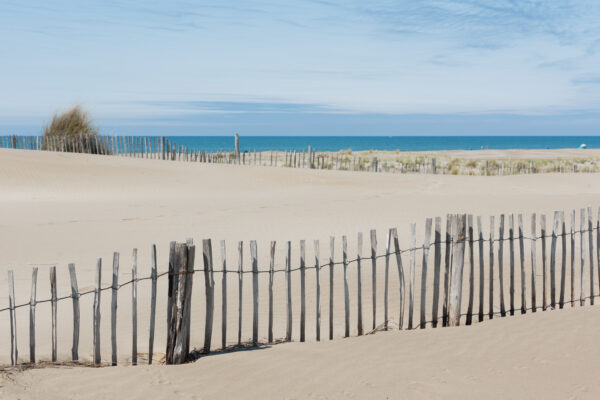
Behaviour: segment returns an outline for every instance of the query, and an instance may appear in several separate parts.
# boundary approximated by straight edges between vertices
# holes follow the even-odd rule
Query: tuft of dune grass
[[[84,148],[89,150],[91,154],[108,154],[109,152],[103,141],[97,140],[99,135],[99,130],[94,124],[87,111],[80,105],[76,105],[61,113],[56,113],[49,124],[44,127],[44,148],[47,149],[51,140],[58,138],[70,144],[69,139],[76,139],[84,141]],[[72,149],[67,145],[65,151],[76,151],[76,149]]]

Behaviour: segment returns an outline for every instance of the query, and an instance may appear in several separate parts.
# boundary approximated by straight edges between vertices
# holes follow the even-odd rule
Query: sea
[[[379,150],[404,151],[470,150],[491,149],[575,149],[582,145],[588,148],[600,148],[600,136],[240,136],[240,151],[297,151],[306,150],[310,145],[316,151],[336,151],[350,149],[354,151]],[[222,151],[234,151],[235,144],[233,136],[169,136],[168,138],[178,144],[193,149],[211,152]]]

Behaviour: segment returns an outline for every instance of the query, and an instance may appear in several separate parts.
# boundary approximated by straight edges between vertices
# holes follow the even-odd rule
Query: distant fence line
[[[379,253],[376,231],[370,230],[370,252],[363,256],[363,234],[358,233],[356,257],[349,257],[347,236],[341,236],[341,259],[335,257],[336,238],[330,237],[328,260],[321,262],[318,239],[314,241],[314,263],[307,261],[305,240],[299,242],[299,262],[292,268],[291,241],[285,242],[285,263],[275,261],[275,240],[269,244],[269,268],[258,268],[258,242],[250,241],[251,269],[243,269],[243,242],[237,242],[238,269],[227,269],[225,240],[220,242],[220,269],[214,260],[211,239],[202,240],[202,268],[195,267],[195,247],[191,238],[184,243],[170,242],[168,271],[158,273],[156,245],[151,246],[151,275],[140,279],[137,274],[137,248],[132,251],[132,280],[119,284],[119,253],[113,254],[112,285],[101,287],[102,258],[96,260],[95,289],[79,293],[75,265],[68,264],[71,283],[71,295],[57,298],[56,266],[50,267],[51,298],[36,300],[38,267],[33,267],[30,302],[15,305],[14,270],[8,270],[9,306],[0,310],[10,314],[11,363],[19,364],[16,311],[29,306],[29,363],[36,363],[36,304],[51,302],[52,362],[57,362],[57,301],[72,299],[73,306],[72,362],[79,361],[80,297],[93,293],[93,364],[102,365],[100,349],[100,305],[102,292],[111,290],[111,365],[117,365],[117,292],[125,286],[132,286],[132,318],[133,340],[131,363],[138,364],[137,321],[137,283],[144,280],[151,280],[148,356],[149,365],[153,362],[158,279],[168,276],[166,364],[176,364],[191,360],[190,335],[193,277],[195,273],[203,273],[205,315],[204,344],[199,353],[208,353],[216,347],[211,345],[215,307],[215,274],[221,274],[221,349],[227,349],[227,317],[229,300],[238,300],[237,346],[242,345],[242,295],[244,275],[252,278],[252,311],[251,346],[258,346],[266,336],[266,343],[293,340],[292,281],[300,280],[300,314],[299,341],[306,341],[306,271],[314,270],[315,285],[315,339],[334,339],[334,313],[342,313],[344,317],[343,337],[358,336],[380,329],[389,330],[396,322],[399,329],[423,329],[427,327],[469,325],[499,316],[511,315],[585,304],[588,299],[592,305],[600,290],[600,208],[594,221],[592,207],[580,209],[578,225],[575,209],[570,212],[570,227],[568,231],[564,211],[555,211],[550,231],[546,225],[546,215],[531,214],[529,235],[525,234],[523,214],[500,215],[496,231],[494,216],[490,217],[488,234],[482,230],[482,218],[464,214],[447,214],[444,233],[440,217],[426,219],[422,245],[416,246],[416,224],[410,224],[410,244],[400,247],[397,228],[388,229],[384,253]],[[259,333],[259,274],[268,274],[268,332]],[[285,338],[274,337],[274,294],[285,300]],[[362,263],[371,261],[371,324],[366,328],[363,306],[363,279],[369,272]],[[334,271],[343,272],[344,307],[334,307]],[[396,264],[398,307],[394,313],[390,308],[390,261]],[[378,317],[377,279],[382,267],[384,274],[383,317]],[[238,297],[227,293],[227,274],[238,275]],[[327,268],[329,300],[327,304],[322,299],[320,274]],[[274,274],[285,274],[284,293],[273,292]],[[327,328],[322,328],[321,306],[327,306]],[[430,248],[433,247],[433,277],[430,271]],[[355,267],[356,280],[350,280],[350,265]],[[355,330],[350,327],[351,314],[356,320]],[[354,295],[349,294],[350,281],[356,288]],[[404,265],[403,255],[408,256],[408,266]],[[357,307],[350,311],[351,302]]]
[[[249,165],[354,171],[466,175],[508,175],[550,172],[599,172],[600,166],[596,160],[556,160],[539,162],[532,160],[462,160],[460,164],[456,159],[442,162],[435,157],[420,156],[413,159],[397,159],[357,156],[349,150],[334,152],[317,152],[310,146],[304,151],[265,151],[239,152],[239,139],[236,135],[235,150],[210,152],[189,148],[164,137],[116,136],[86,135],[77,135],[44,137],[40,136],[0,136],[0,148],[85,153],[177,161],[245,165]]]

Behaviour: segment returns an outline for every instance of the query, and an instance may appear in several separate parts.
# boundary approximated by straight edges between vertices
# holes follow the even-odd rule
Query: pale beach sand
[[[312,240],[321,240],[321,263],[327,261],[329,236],[336,236],[336,251],[341,251],[340,237],[347,234],[352,255],[356,253],[356,232],[365,233],[364,254],[368,254],[368,230],[376,228],[381,252],[388,227],[397,227],[404,247],[408,242],[409,223],[416,222],[420,242],[425,218],[460,212],[488,217],[502,213],[548,213],[550,226],[552,212],[592,206],[595,212],[600,204],[600,180],[598,174],[548,174],[493,177],[375,173],[203,164],[58,153],[0,150],[0,308],[7,307],[7,270],[14,269],[17,304],[28,302],[32,266],[39,266],[38,299],[49,298],[48,266],[57,265],[58,297],[70,294],[67,264],[73,262],[77,267],[80,292],[93,288],[95,259],[103,257],[103,286],[109,286],[112,252],[121,252],[121,281],[130,280],[131,248],[139,248],[138,276],[149,276],[150,245],[158,246],[159,271],[165,271],[170,240],[212,238],[215,259],[219,261],[218,240],[227,240],[228,268],[237,269],[236,242],[245,241],[245,269],[250,267],[248,241],[258,240],[260,268],[268,267],[268,243],[277,239],[277,267],[283,266],[285,240],[292,241],[292,256],[297,266],[299,240],[307,239],[308,259],[313,265]],[[210,355],[186,366],[126,366],[131,351],[130,290],[127,286],[119,294],[119,359],[123,366],[112,368],[45,368],[10,374],[0,379],[0,399],[132,398],[159,399],[174,395],[183,398],[595,398],[600,394],[595,372],[600,365],[598,339],[599,309],[588,307],[494,319],[471,327],[384,332],[365,337],[342,339],[343,315],[336,309],[336,341],[314,343],[314,282],[311,274],[307,283],[309,343],[291,343],[253,350]],[[480,152],[495,158],[578,157],[582,153],[572,150],[490,151],[452,152],[463,157]],[[70,359],[72,319],[70,300],[59,303],[58,360]],[[48,303],[37,306],[37,354],[42,361],[50,358],[50,308]],[[203,281],[199,276],[195,283],[191,346],[202,347],[204,322]],[[139,283],[139,352],[146,352],[149,302],[147,281]],[[82,299],[81,359],[91,359],[91,296]],[[164,353],[165,279],[159,282],[156,352]],[[110,292],[103,292],[102,360],[110,358]],[[28,360],[28,307],[18,310],[18,324],[20,361]],[[7,311],[0,314],[0,363],[9,364],[9,321]],[[228,321],[228,344],[236,343],[236,303],[232,297]],[[285,316],[280,298],[275,307],[275,337],[283,337]],[[262,291],[260,302],[260,337],[266,338],[266,292]],[[220,347],[220,317],[217,312],[212,346]],[[366,315],[371,311],[370,292],[364,292]],[[251,298],[244,298],[245,315],[251,317]],[[298,340],[298,305],[294,317],[294,340]],[[343,302],[341,290],[336,286],[336,308]],[[230,277],[230,291],[235,293],[237,277]],[[275,287],[279,291],[284,281],[279,275]],[[250,280],[246,280],[245,296],[250,294]],[[396,305],[397,288],[389,299]],[[246,340],[250,321],[244,319]],[[196,256],[196,266],[201,267],[201,257]]]

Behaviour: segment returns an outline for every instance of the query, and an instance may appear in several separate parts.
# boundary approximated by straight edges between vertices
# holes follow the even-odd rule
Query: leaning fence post
[[[460,321],[462,286],[464,259],[465,242],[466,236],[465,232],[466,222],[466,214],[456,215],[457,220],[455,225],[456,229],[454,233],[454,241],[451,274],[449,312],[449,326],[460,326]]]

